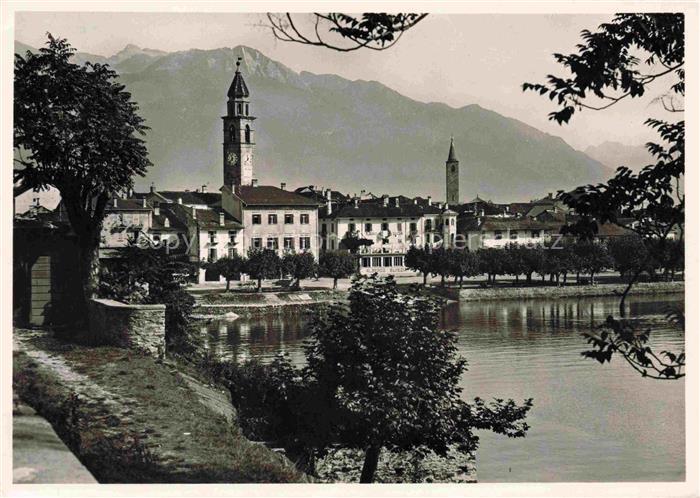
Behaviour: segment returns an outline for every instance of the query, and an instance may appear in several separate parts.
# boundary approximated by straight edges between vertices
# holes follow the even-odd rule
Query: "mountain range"
[[[227,91],[234,73],[236,57],[242,57],[241,69],[251,93],[251,114],[257,116],[255,174],[261,184],[316,185],[355,194],[362,189],[376,193],[432,196],[437,200],[445,197],[444,167],[452,135],[460,165],[460,196],[465,202],[477,195],[499,201],[529,200],[551,192],[605,179],[612,173],[604,163],[570,147],[563,139],[474,104],[456,108],[438,102],[426,103],[415,101],[375,81],[351,81],[336,75],[296,72],[252,48],[243,46],[206,50],[195,49],[169,53],[129,45],[110,58],[78,52],[73,60],[107,63],[116,69],[150,128],[146,140],[153,165],[146,178],[137,180],[137,187],[144,188],[152,182],[160,189],[194,189],[206,184],[213,191],[222,183],[222,125],[220,117],[225,113]],[[21,53],[32,48],[17,41],[14,50]]]
[[[613,170],[615,170],[620,166],[625,166],[636,172],[640,171],[643,167],[655,162],[644,145],[629,145],[611,141],[607,141],[595,146],[590,146],[585,149],[585,153],[589,156],[601,162]]]

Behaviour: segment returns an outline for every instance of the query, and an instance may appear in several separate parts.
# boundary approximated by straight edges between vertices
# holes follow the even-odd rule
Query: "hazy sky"
[[[651,101],[669,86],[664,84],[653,89],[649,96],[621,103],[606,111],[577,113],[569,125],[559,126],[547,120],[547,113],[554,109],[546,98],[522,92],[520,87],[523,82],[542,82],[549,73],[563,74],[551,56],[553,52],[572,52],[583,28],[594,28],[611,16],[581,15],[493,15],[475,14],[443,15],[433,14],[405,35],[395,47],[383,52],[362,51],[346,53],[276,41],[268,30],[259,26],[264,19],[263,14],[121,13],[68,13],[22,12],[15,15],[15,39],[34,46],[44,44],[46,31],[65,38],[80,51],[109,56],[131,43],[144,47],[169,51],[231,47],[241,44],[250,46],[297,71],[337,74],[349,79],[376,80],[415,100],[443,102],[456,107],[475,103],[510,117],[517,118],[546,132],[560,136],[579,150],[609,140],[635,145],[651,139],[654,135],[642,124],[647,117],[666,115],[659,105]]]

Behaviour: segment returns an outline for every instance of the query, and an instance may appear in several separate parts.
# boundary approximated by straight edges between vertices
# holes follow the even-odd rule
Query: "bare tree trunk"
[[[83,291],[83,299],[86,307],[91,299],[96,298],[98,294],[99,284],[99,242],[96,244],[89,240],[80,240],[80,264],[81,280]]]
[[[333,284],[333,289],[335,290],[337,289],[338,279],[337,277],[334,277]]]
[[[374,480],[374,476],[376,471],[381,450],[381,446],[372,444],[368,447],[365,453],[365,458],[360,479],[360,483],[372,483]]]

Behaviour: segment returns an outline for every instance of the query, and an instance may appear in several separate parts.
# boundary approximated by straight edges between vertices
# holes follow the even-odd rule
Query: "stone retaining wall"
[[[315,309],[333,302],[330,299],[326,301],[312,301],[300,303],[288,302],[269,303],[215,304],[207,304],[203,303],[195,305],[194,309],[194,313],[199,316],[213,317],[222,316],[232,313],[242,317],[260,316],[275,312],[283,313],[299,313]]]
[[[499,287],[495,288],[449,289],[438,290],[439,293],[446,297],[463,301],[506,299],[554,298],[577,297],[594,297],[613,296],[623,292],[626,286],[625,284],[599,284],[597,285],[574,285],[558,287],[552,286],[517,287],[509,288]],[[683,293],[685,288],[684,282],[646,282],[634,284],[629,295]]]
[[[94,299],[90,301],[89,312],[89,319],[90,333],[95,343],[115,346],[138,350],[157,355],[164,353],[165,349],[165,314],[166,306],[162,304],[127,304],[107,299]]]

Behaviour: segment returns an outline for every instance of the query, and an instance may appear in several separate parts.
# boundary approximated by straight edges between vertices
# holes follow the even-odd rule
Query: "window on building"
[[[255,225],[260,225],[261,223],[261,214],[253,214],[252,217],[252,224]]]
[[[392,257],[390,256],[385,256],[383,259],[383,266],[387,267],[391,267],[392,265]]]
[[[251,143],[251,130],[249,125],[246,125],[245,130],[245,142],[247,143]]]
[[[399,233],[401,233],[403,229],[403,223],[401,222],[397,222],[396,226],[398,234]]]
[[[232,124],[229,128],[229,136],[231,141],[236,141],[236,133],[235,128]]]
[[[229,241],[231,244],[235,243],[235,240],[237,235],[237,231],[233,230],[232,230],[228,232]]]
[[[356,231],[356,224],[354,223],[349,223],[348,226],[348,231],[351,232],[351,233]]]
[[[237,249],[234,247],[229,247],[228,250],[228,257],[231,258],[235,257],[237,254]]]
[[[216,231],[210,231],[208,232],[209,242],[211,244],[216,244]]]
[[[376,256],[372,257],[372,266],[375,267],[381,267],[382,265],[382,258],[379,256]]]
[[[431,231],[432,229],[432,219],[426,219],[425,222],[425,231]]]
[[[361,259],[361,263],[362,267],[367,268],[371,266],[371,259],[368,257],[362,257]]]
[[[252,247],[255,249],[261,249],[262,247],[262,238],[252,238]]]
[[[540,236],[540,230],[532,230],[531,233],[531,237],[534,238],[539,238]]]
[[[417,232],[417,223],[413,222],[411,222],[409,226],[410,232],[414,233]]]
[[[502,231],[498,230],[497,229],[494,233],[495,235],[495,239],[497,240],[501,240],[503,237]]]
[[[215,262],[217,259],[217,249],[215,248],[209,248],[208,255],[208,261],[211,262]]]
[[[510,232],[510,239],[513,240],[517,240],[518,238],[518,231],[516,230],[514,230]]]
[[[294,248],[294,238],[292,237],[284,237],[283,244],[285,245],[283,246],[285,250],[293,250]]]
[[[321,227],[321,231],[322,235],[325,235],[327,232],[327,227],[326,223],[322,223]]]
[[[268,214],[268,224],[272,225],[276,225],[278,221],[277,218],[277,214]]]
[[[287,224],[293,224],[294,222],[294,215],[292,214],[285,214],[284,217],[284,223]]]
[[[309,214],[301,214],[300,217],[300,224],[309,224]]]
[[[398,267],[402,267],[403,265],[403,256],[394,256],[394,266]]]
[[[311,248],[310,237],[300,237],[299,240],[299,245],[302,250]]]
[[[373,227],[372,223],[365,223],[364,226],[364,231],[368,233],[371,233],[373,229]]]
[[[381,230],[384,231],[388,231],[389,229],[389,223],[387,222],[382,222],[381,225]]]
[[[331,239],[330,244],[330,248],[331,250],[335,250],[335,239]]]
[[[278,238],[276,237],[268,237],[266,241],[266,246],[268,249],[277,250],[278,248]]]
[[[245,105],[245,114],[246,116],[249,115],[249,105],[247,102]]]
[[[237,105],[237,112],[238,114],[242,114],[242,105],[243,104],[239,103]]]

